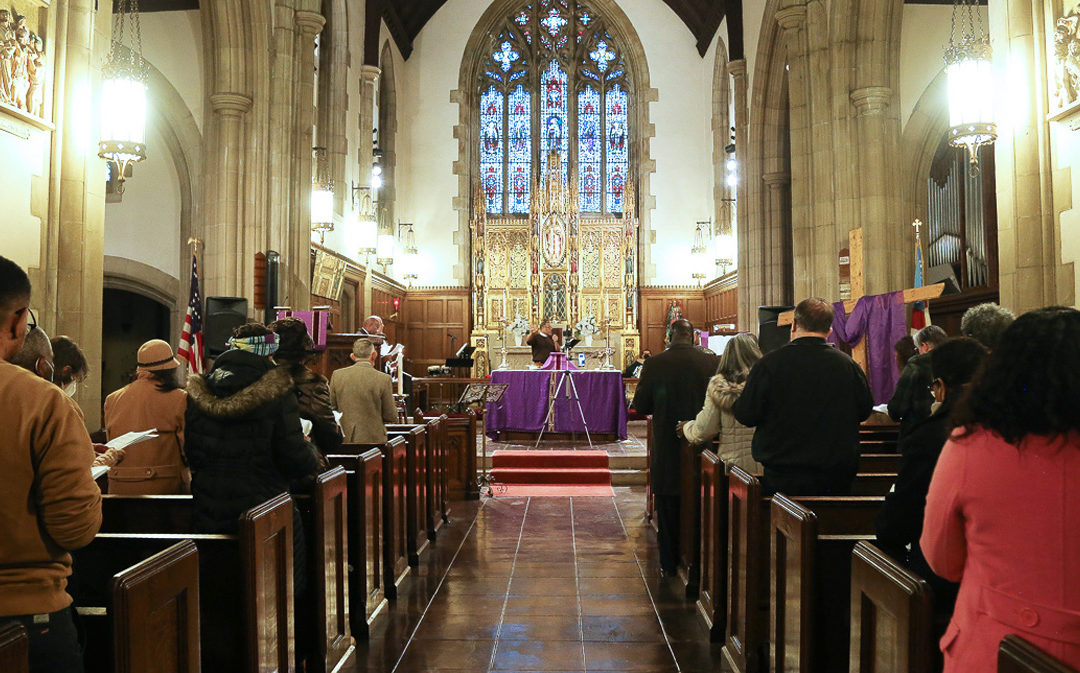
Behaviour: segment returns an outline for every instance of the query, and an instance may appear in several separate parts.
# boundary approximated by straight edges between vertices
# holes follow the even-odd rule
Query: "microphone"
[[[447,336],[451,339],[452,342],[456,340],[456,336],[453,334],[449,332],[447,332]]]

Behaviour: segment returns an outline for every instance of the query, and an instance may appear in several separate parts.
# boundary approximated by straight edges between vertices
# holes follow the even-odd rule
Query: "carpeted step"
[[[522,484],[610,484],[610,471],[606,468],[503,468],[493,468],[491,474],[495,483]]]
[[[499,450],[494,453],[492,459],[492,468],[602,468],[607,469],[609,465],[608,454],[604,451],[505,450]]]

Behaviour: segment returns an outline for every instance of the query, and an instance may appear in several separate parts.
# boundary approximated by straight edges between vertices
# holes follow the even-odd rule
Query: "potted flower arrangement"
[[[575,327],[575,336],[584,340],[586,346],[592,346],[592,341],[593,335],[597,334],[599,330],[595,316],[590,314],[582,318]]]
[[[517,314],[512,322],[508,326],[508,330],[515,335],[516,339],[518,345],[524,345],[524,341],[530,330],[529,324],[521,314]]]

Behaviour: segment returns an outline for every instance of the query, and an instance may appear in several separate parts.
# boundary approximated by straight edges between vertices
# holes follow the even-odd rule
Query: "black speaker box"
[[[779,314],[792,310],[793,306],[760,306],[758,309],[759,331],[758,337],[759,345],[763,355],[781,347],[790,341],[791,324],[779,327],[777,323]]]
[[[930,267],[926,271],[925,285],[932,285],[941,282],[945,284],[943,292],[943,296],[947,296],[952,294],[956,294],[960,292],[959,283],[956,276],[954,268],[951,264],[946,263]]]
[[[228,350],[227,341],[232,337],[233,329],[247,323],[248,302],[246,298],[238,297],[207,297],[204,325],[204,342],[207,353],[210,357],[214,357]]]

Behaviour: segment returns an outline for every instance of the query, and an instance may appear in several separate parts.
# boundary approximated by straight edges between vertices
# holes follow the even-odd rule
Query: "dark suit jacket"
[[[529,335],[526,343],[532,348],[532,356],[533,362],[543,364],[548,358],[557,348],[553,334],[551,337],[538,332]]]
[[[832,478],[842,474],[854,478],[857,469],[859,424],[871,414],[873,401],[866,376],[852,359],[817,337],[802,337],[765,356],[752,367],[742,394],[732,407],[735,419],[744,425],[756,428],[752,443],[752,458],[763,464],[766,474],[818,474]]]
[[[892,398],[888,401],[888,412],[891,419],[900,421],[900,438],[906,437],[913,429],[915,425],[929,417],[933,399],[928,389],[933,380],[929,353],[917,355],[911,358],[903,369]]]
[[[718,361],[714,354],[690,344],[674,344],[665,351],[648,359],[643,366],[632,405],[640,414],[653,414],[653,443],[650,468],[651,488],[656,495],[678,495],[680,490],[680,467],[679,440],[674,429],[679,422],[694,419],[704,404],[708,383],[716,370]]]

